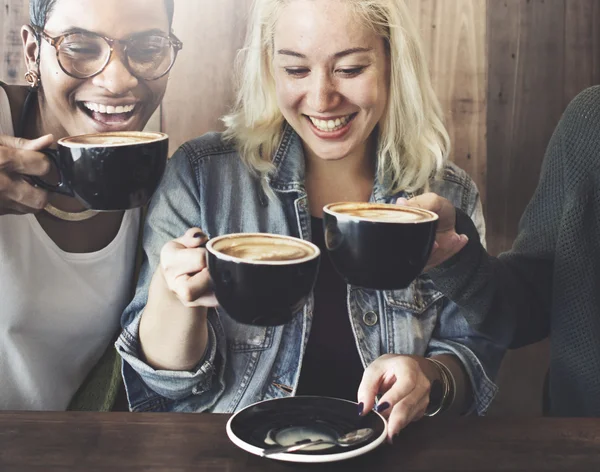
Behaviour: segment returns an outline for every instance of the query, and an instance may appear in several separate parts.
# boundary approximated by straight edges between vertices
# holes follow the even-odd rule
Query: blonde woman
[[[210,134],[184,144],[170,161],[162,186],[152,204],[145,233],[146,260],[137,293],[123,317],[124,332],[116,344],[124,358],[124,375],[132,411],[153,410],[231,412],[260,400],[299,394],[325,395],[357,400],[357,415],[374,408],[389,418],[389,439],[410,422],[440,410],[449,414],[485,413],[497,390],[493,382],[504,348],[473,331],[463,319],[457,306],[442,296],[428,278],[422,275],[406,290],[379,292],[345,285],[324,256],[312,300],[285,326],[270,328],[241,325],[232,320],[216,302],[205,265],[204,234],[210,237],[233,232],[265,232],[286,234],[308,239],[323,247],[322,207],[333,201],[366,201],[391,202],[432,189],[468,213],[485,233],[477,187],[465,173],[447,161],[449,141],[431,85],[416,34],[403,4],[397,0],[257,0],[254,5],[248,37],[240,62],[240,84],[236,107],[225,119],[227,132]],[[453,392],[442,405],[430,387],[447,379]]]

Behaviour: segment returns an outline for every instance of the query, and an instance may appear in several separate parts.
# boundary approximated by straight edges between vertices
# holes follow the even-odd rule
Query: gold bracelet
[[[450,369],[444,363],[432,358],[425,358],[434,364],[440,375],[440,377],[444,390],[441,401],[438,408],[434,411],[429,413],[425,413],[425,416],[434,416],[450,408],[454,402],[456,393],[456,381]]]
[[[449,392],[449,397],[445,400],[448,400],[446,405],[444,407],[444,411],[450,408],[453,404],[455,400],[456,392],[456,381],[454,376],[449,368],[443,363],[435,359],[431,358],[429,359],[438,365],[440,369],[445,375],[448,382]]]

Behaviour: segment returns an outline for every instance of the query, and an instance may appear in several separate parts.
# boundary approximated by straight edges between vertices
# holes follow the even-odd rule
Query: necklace
[[[78,222],[87,220],[97,215],[100,212],[93,210],[86,210],[79,212],[69,212],[61,210],[55,207],[48,202],[44,209],[46,212],[59,219],[65,221]]]

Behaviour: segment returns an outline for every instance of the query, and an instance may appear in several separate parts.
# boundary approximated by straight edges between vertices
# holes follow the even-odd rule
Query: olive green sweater
[[[481,331],[512,343],[513,348],[532,343],[550,335],[551,351],[549,383],[550,414],[558,416],[600,416],[600,87],[592,87],[579,94],[567,108],[549,144],[537,189],[520,222],[518,236],[512,249],[496,258],[489,256],[480,244],[473,223],[463,214],[457,215],[457,232],[469,235],[469,243],[461,252],[429,274],[440,290],[462,307],[469,322]]]

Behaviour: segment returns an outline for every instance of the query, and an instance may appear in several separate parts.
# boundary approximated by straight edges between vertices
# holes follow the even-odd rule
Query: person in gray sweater
[[[425,194],[403,203],[432,209],[441,216],[436,248],[430,260],[428,274],[440,290],[461,307],[469,323],[482,332],[501,339],[510,339],[514,349],[550,337],[551,349],[548,391],[549,405],[548,414],[552,416],[600,416],[600,85],[584,90],[570,103],[555,131],[548,146],[538,186],[520,222],[518,235],[511,250],[496,257],[489,256],[480,243],[475,227],[469,217],[437,195]]]

